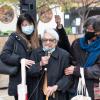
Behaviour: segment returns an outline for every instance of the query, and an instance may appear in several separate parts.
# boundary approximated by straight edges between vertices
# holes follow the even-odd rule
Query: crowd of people
[[[27,13],[22,13],[18,18],[16,26],[16,31],[11,34],[8,39],[4,46],[0,56],[0,59],[5,63],[9,65],[14,65],[18,66],[18,72],[14,75],[10,75],[9,80],[8,94],[11,96],[14,96],[15,100],[18,100],[18,96],[17,85],[21,83],[21,60],[25,59],[26,73],[26,82],[28,90],[28,96],[29,100],[72,100],[70,99],[77,95],[77,91],[78,81],[80,77],[80,68],[82,67],[84,70],[84,75],[86,83],[86,85],[89,95],[91,98],[91,100],[95,100],[94,97],[94,90],[95,84],[99,84],[100,72],[100,16],[92,17],[88,18],[85,22],[83,27],[84,31],[84,36],[81,38],[76,39],[71,45],[69,41],[63,26],[61,23],[61,19],[60,16],[55,16],[55,22],[57,25],[56,29],[51,28],[45,29],[41,38],[38,37],[37,28],[34,20],[32,16]],[[14,47],[16,44],[16,49],[14,53],[13,50],[14,52]]]

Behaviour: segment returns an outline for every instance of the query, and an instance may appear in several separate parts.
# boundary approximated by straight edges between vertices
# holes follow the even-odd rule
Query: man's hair
[[[55,29],[51,28],[46,28],[48,29],[45,29],[41,38],[44,38],[44,34],[47,33],[48,33],[52,36],[58,41],[59,41],[59,36]]]
[[[96,32],[100,32],[100,15],[98,15],[93,25],[94,31]]]
[[[83,27],[86,28],[90,25],[93,25],[96,19],[96,16],[91,16],[93,17],[88,17],[88,18],[85,22]]]

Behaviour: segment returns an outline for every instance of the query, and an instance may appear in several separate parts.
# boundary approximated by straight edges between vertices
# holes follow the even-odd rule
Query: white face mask
[[[33,25],[30,25],[26,26],[22,26],[22,32],[26,35],[31,35],[34,30],[34,26]]]
[[[55,48],[47,48],[43,47],[43,51],[46,52],[51,53],[55,51]]]

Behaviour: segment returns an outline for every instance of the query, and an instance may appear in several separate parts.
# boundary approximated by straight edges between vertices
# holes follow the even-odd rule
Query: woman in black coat
[[[64,73],[64,69],[69,66],[70,59],[69,56],[70,56],[69,53],[62,49],[58,47],[57,48],[57,43],[59,39],[59,37],[57,33],[54,29],[47,29],[46,31],[45,29],[42,39],[43,48],[38,48],[40,49],[36,50],[36,54],[34,51],[32,55],[31,54],[31,59],[35,61],[36,64],[31,66],[30,69],[30,74],[42,74],[40,80],[41,80],[39,85],[40,93],[38,97],[40,97],[36,100],[46,100],[46,95],[48,98],[48,100],[69,100],[68,96],[67,98],[66,95],[66,90],[70,88],[69,87],[71,84],[71,77],[69,76],[65,76]],[[44,74],[47,73],[46,75],[47,77],[47,86],[45,91],[44,91],[43,87],[44,89],[44,83],[43,85],[45,78],[44,80],[45,76]],[[47,68],[47,72],[45,72],[44,68]]]
[[[18,70],[19,69],[17,73],[15,74],[17,75],[11,75],[9,78],[9,85],[8,94],[15,97],[15,100],[18,100],[18,98],[17,85],[21,83],[21,63],[20,65],[21,59],[25,58],[25,66],[28,67],[34,63],[34,61],[30,60],[29,60],[32,49],[39,47],[38,36],[37,38],[37,33],[34,31],[36,31],[35,27],[36,29],[35,23],[33,19],[30,15],[25,13],[26,14],[23,14],[18,17],[17,26],[16,32],[12,33],[9,37],[1,53],[0,57],[3,62],[9,65],[11,65],[18,66]],[[33,91],[33,81],[34,81],[33,77],[28,76],[28,72],[27,74],[27,79],[26,77],[27,82],[28,92],[28,96],[30,96],[32,91]],[[32,98],[29,100],[33,100],[33,98]]]
[[[98,31],[96,29],[98,28],[100,33],[100,23],[97,27],[96,22],[97,24],[96,19],[97,18],[91,17],[89,18],[88,18],[84,25],[85,31],[85,36],[83,38],[77,39],[73,42],[72,47],[72,52],[74,60],[73,64],[75,65],[73,66],[71,66],[65,69],[65,74],[68,75],[73,75],[74,81],[75,81],[74,84],[70,90],[72,94],[73,92],[73,96],[76,95],[77,92],[78,80],[80,76],[80,67],[83,67],[84,68],[84,72],[85,76],[86,86],[88,90],[89,96],[90,96],[92,100],[94,100],[94,87],[96,83],[98,84],[100,76],[100,37],[97,35]],[[94,30],[93,27],[93,26],[96,26]]]

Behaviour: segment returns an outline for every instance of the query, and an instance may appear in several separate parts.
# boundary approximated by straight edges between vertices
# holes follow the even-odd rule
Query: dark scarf
[[[100,38],[98,38],[94,41],[89,44],[86,43],[85,38],[81,38],[80,41],[80,47],[84,50],[90,54],[88,56],[86,62],[84,65],[84,67],[90,67],[95,64],[95,63],[97,59],[99,55],[100,57]]]

